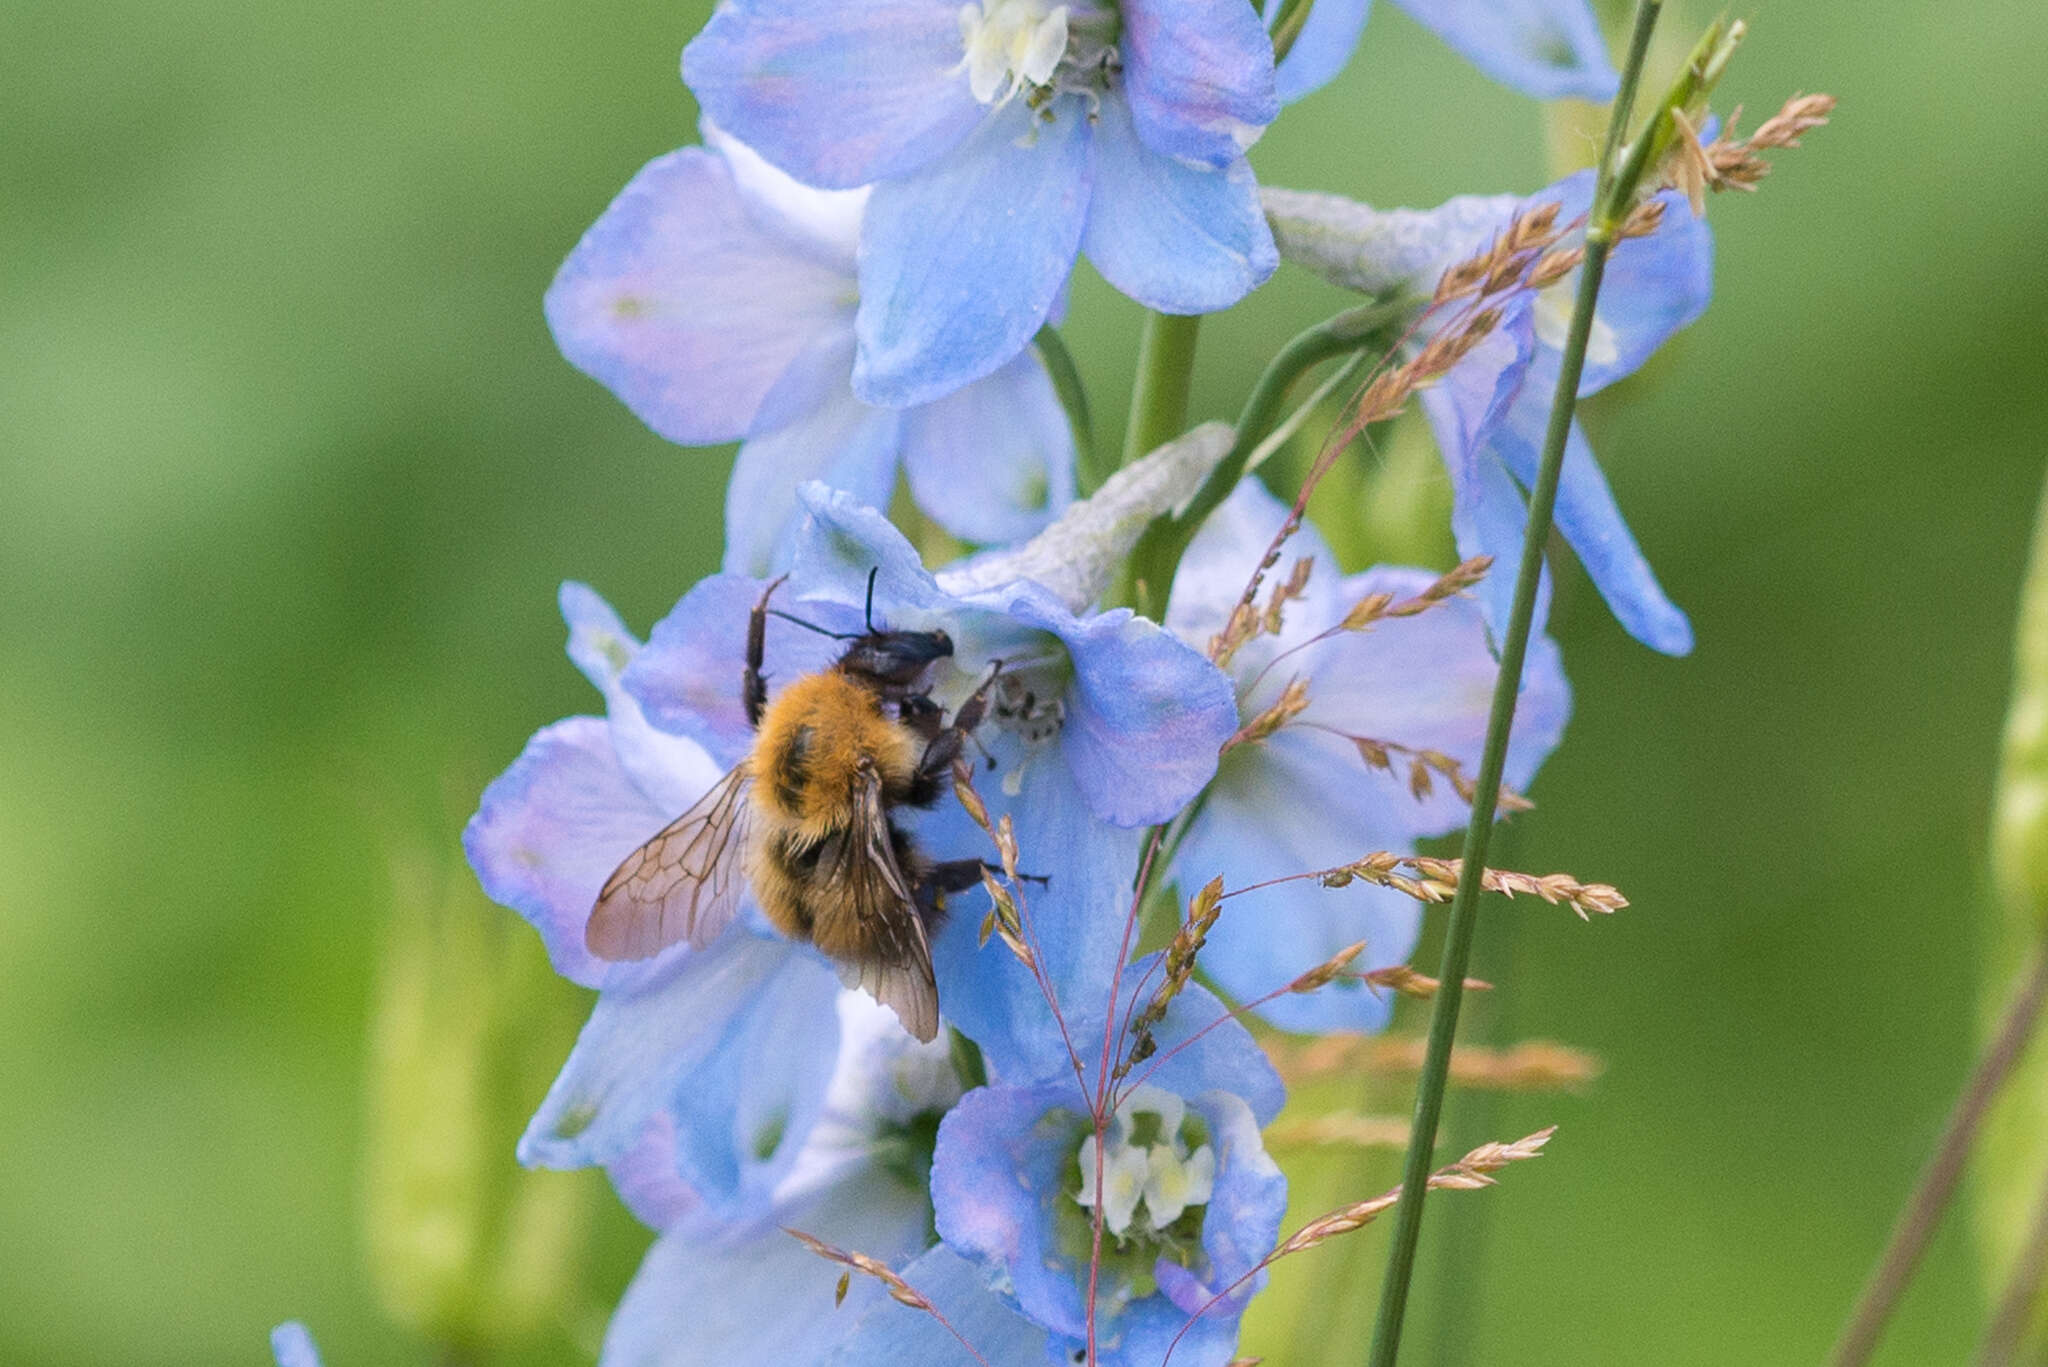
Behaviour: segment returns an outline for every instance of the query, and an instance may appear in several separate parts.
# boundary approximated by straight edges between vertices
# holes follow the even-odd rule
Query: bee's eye
[[[935,630],[932,635],[938,656],[948,657],[953,654],[954,647],[949,635],[944,630]]]

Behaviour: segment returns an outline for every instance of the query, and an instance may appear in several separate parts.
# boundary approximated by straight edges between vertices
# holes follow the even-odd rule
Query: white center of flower
[[[1576,288],[1576,274],[1538,292],[1534,320],[1535,333],[1539,341],[1557,350],[1562,350],[1567,338]],[[1603,320],[1596,310],[1589,336],[1586,354],[1586,362],[1598,366],[1614,364],[1618,357],[1618,340],[1613,328]]]
[[[1207,1143],[1189,1144],[1183,1130],[1185,1105],[1179,1096],[1155,1087],[1138,1086],[1116,1115],[1100,1160],[1104,1227],[1114,1236],[1163,1230],[1190,1208],[1207,1204],[1213,1193],[1217,1156]],[[1081,1188],[1074,1199],[1092,1211],[1097,1199],[1098,1140],[1090,1133],[1079,1148]]]
[[[971,0],[958,11],[970,88],[976,100],[986,105],[1005,103],[1027,87],[1049,87],[1068,46],[1068,6],[1047,4],[1042,0]]]

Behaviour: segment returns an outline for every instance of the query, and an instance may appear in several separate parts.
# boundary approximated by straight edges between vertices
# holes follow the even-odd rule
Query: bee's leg
[[[763,668],[765,649],[765,626],[770,598],[774,592],[787,578],[786,574],[768,583],[750,614],[743,679],[743,701],[749,725],[758,730],[767,699],[766,678]]]
[[[979,885],[985,868],[999,873],[980,859],[969,859],[935,862],[927,867],[913,889],[915,903],[920,916],[929,931],[935,931],[943,921],[946,912],[945,899],[947,895],[960,892]]]
[[[926,695],[915,694],[903,699],[898,705],[898,718],[929,746],[937,740],[944,727],[944,711]]]
[[[988,694],[1000,672],[999,664],[954,713],[949,724],[937,728],[930,736],[911,782],[908,800],[912,805],[928,806],[936,800],[945,777],[986,715]],[[925,703],[936,715],[937,707],[925,699]]]

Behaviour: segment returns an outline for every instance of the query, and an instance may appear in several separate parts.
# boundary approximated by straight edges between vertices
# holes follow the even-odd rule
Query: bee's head
[[[943,630],[923,631],[871,630],[854,639],[835,666],[840,672],[857,678],[885,696],[900,697],[916,691],[930,665],[953,654],[953,642]]]

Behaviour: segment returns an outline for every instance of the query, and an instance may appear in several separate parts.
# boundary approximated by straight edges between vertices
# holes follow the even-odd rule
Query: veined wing
[[[744,855],[750,809],[746,797],[751,775],[744,761],[732,769],[691,808],[631,854],[614,871],[599,894],[586,927],[586,945],[597,957],[613,961],[644,959],[685,938],[699,949],[709,944],[732,921],[747,890]]]
[[[897,860],[878,773],[868,770],[863,774],[846,838],[834,843],[820,869],[827,891],[821,902],[843,908],[842,914],[853,918],[861,952],[847,961],[861,987],[895,1012],[907,1030],[922,1042],[935,1038],[938,1027],[938,998],[926,929],[917,910],[911,886]]]

